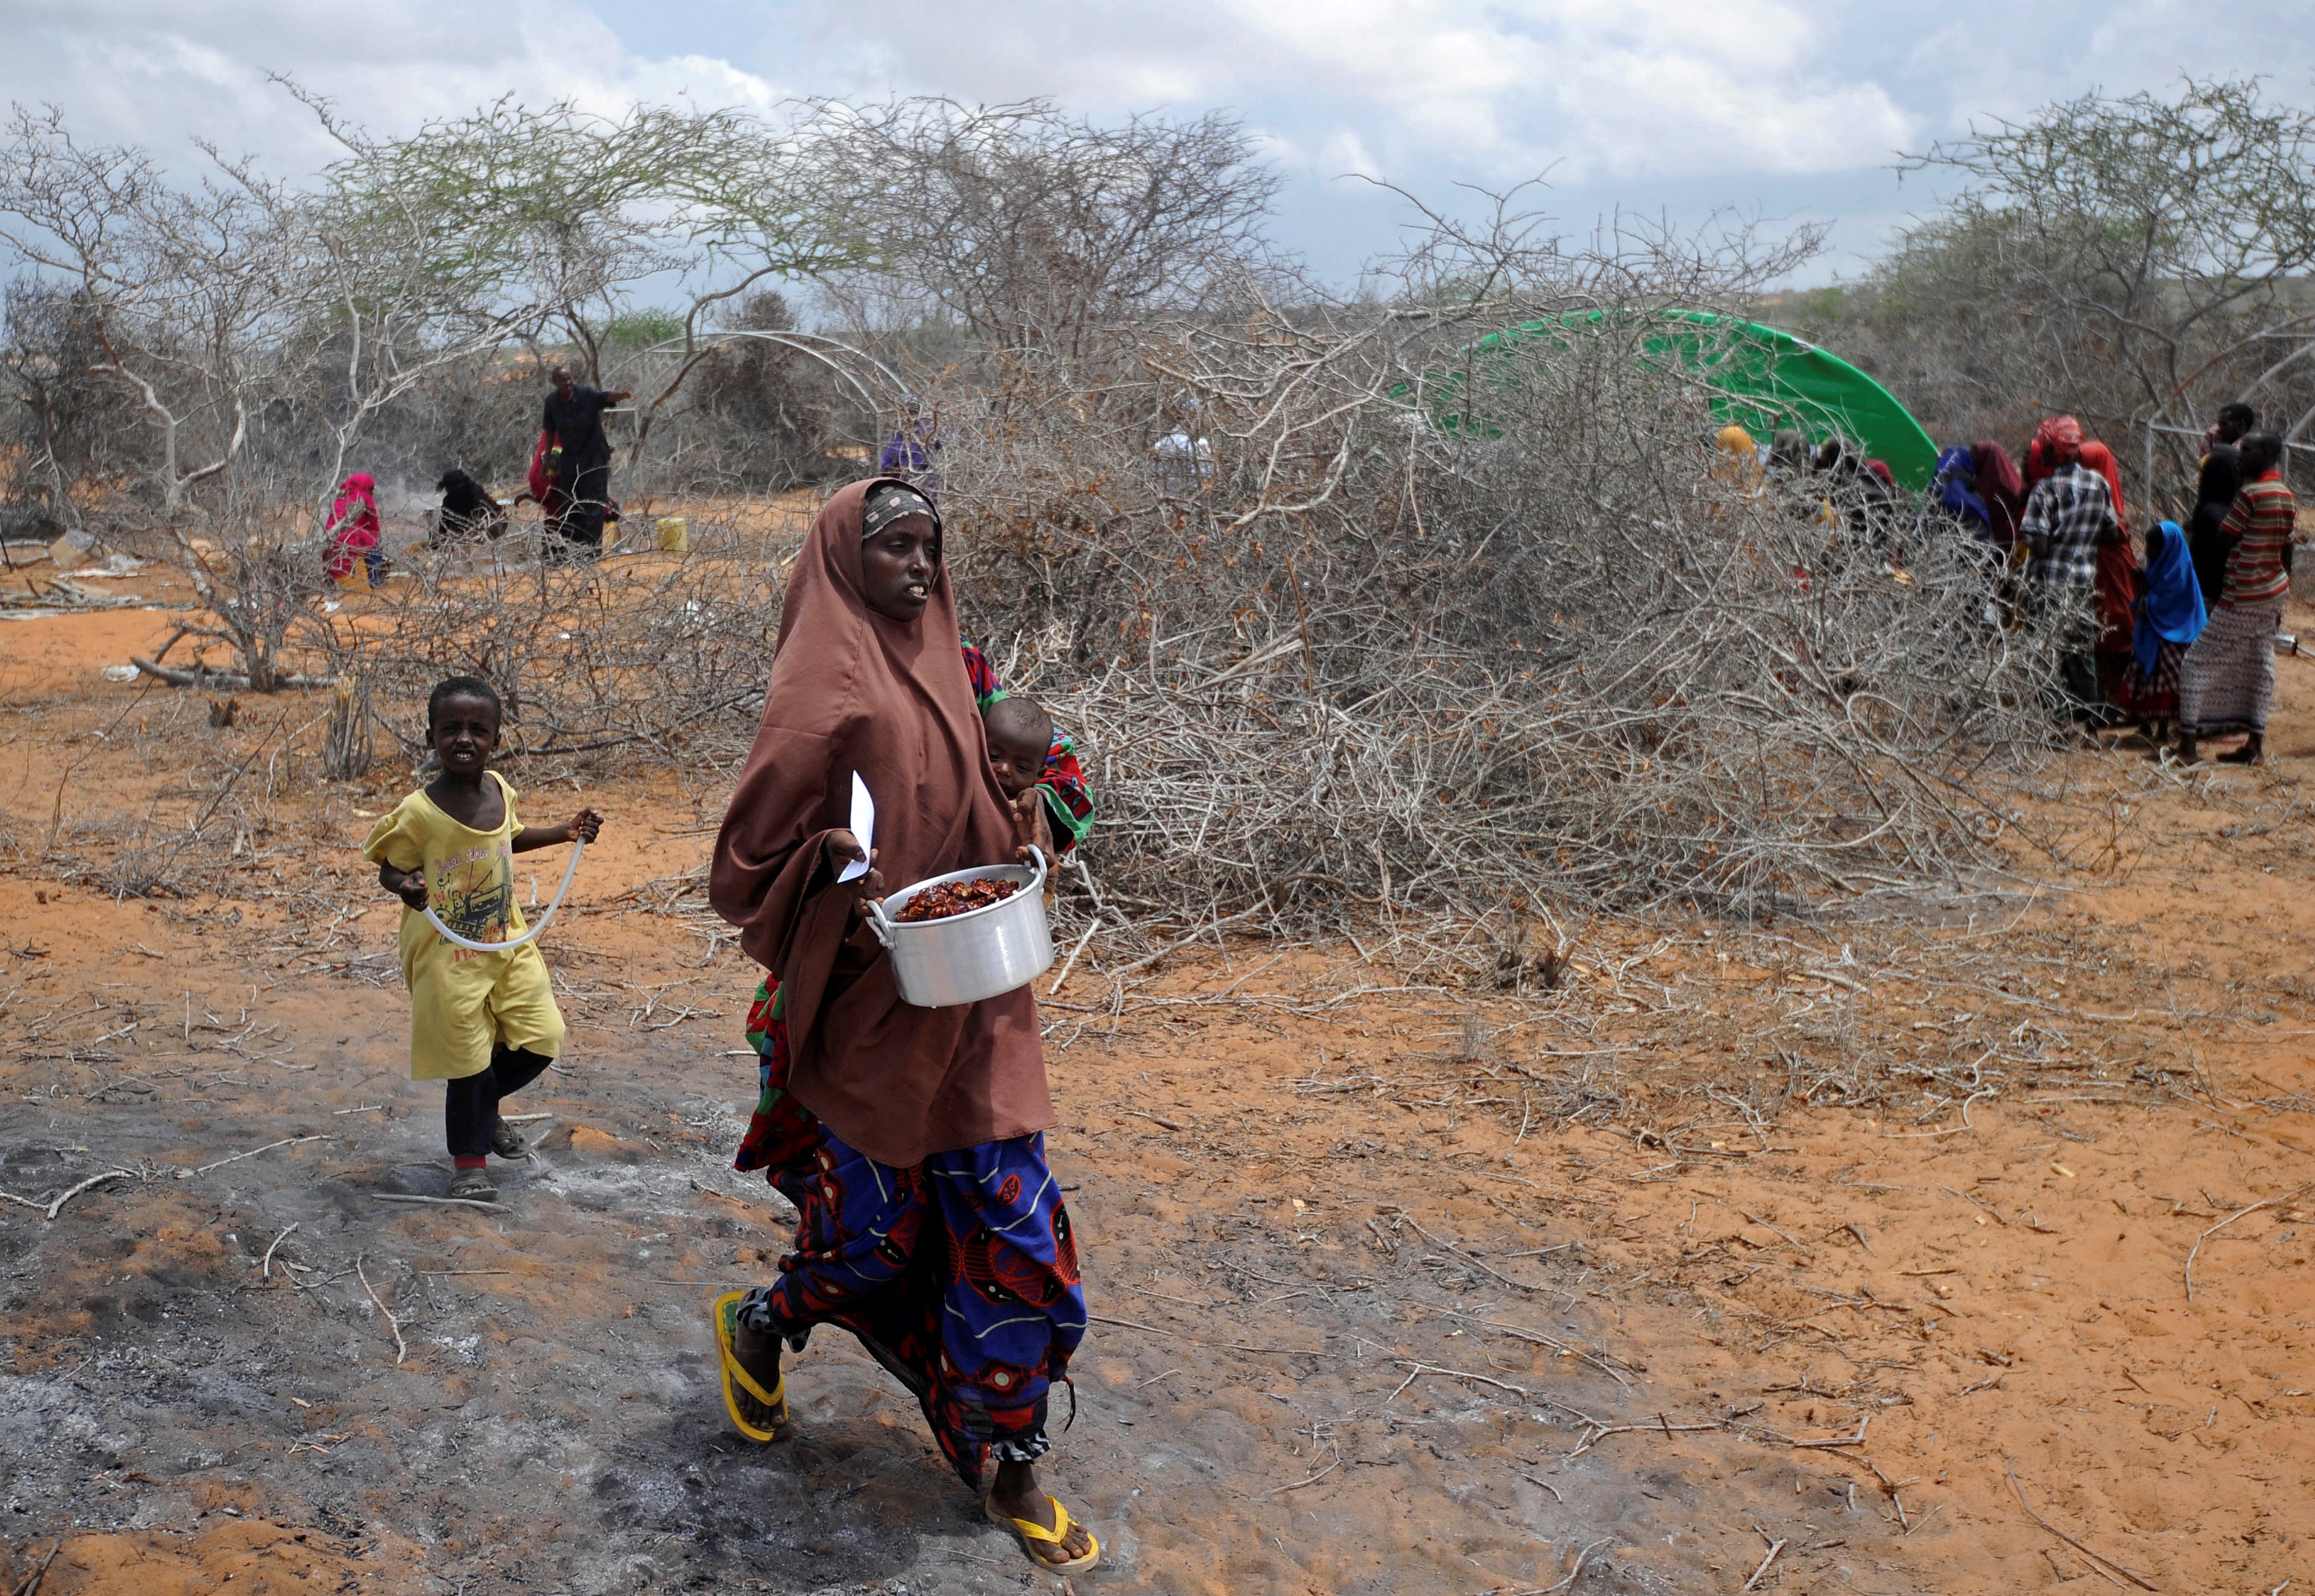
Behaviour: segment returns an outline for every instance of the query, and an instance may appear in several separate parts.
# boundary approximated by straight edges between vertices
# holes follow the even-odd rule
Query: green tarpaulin
[[[1778,426],[1800,430],[1816,444],[1836,431],[1858,446],[1867,457],[1885,461],[1901,487],[1924,491],[1934,479],[1937,445],[1904,407],[1875,380],[1838,357],[1778,329],[1703,312],[1660,312],[1659,325],[1639,340],[1642,359],[1678,362],[1713,389],[1715,419],[1743,425],[1764,444]],[[1537,344],[1564,346],[1589,328],[1607,326],[1611,313],[1596,311],[1527,323],[1487,335],[1470,346],[1468,370],[1483,389],[1485,357]],[[1434,417],[1451,430],[1494,430],[1464,395],[1465,373],[1459,371],[1436,382],[1430,408]]]

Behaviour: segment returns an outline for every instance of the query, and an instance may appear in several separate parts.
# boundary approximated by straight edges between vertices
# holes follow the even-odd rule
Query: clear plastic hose
[[[459,947],[483,953],[504,953],[519,949],[535,940],[545,929],[563,903],[573,879],[585,847],[585,838],[574,838],[572,852],[563,880],[548,907],[535,924],[521,936],[504,942],[486,943],[471,940],[452,930],[437,914],[430,902],[422,911],[427,920],[443,937]]]

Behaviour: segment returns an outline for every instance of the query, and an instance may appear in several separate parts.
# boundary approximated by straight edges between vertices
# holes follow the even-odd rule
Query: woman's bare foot
[[[742,1322],[732,1326],[732,1349],[735,1359],[752,1379],[767,1390],[776,1389],[781,1378],[781,1343],[778,1336],[759,1332]]]
[[[767,1404],[741,1389],[731,1396],[743,1418],[776,1441],[786,1441],[795,1431],[787,1415],[787,1394],[780,1386],[780,1336],[732,1324],[732,1359],[757,1383],[779,1399]]]
[[[988,1503],[1007,1518],[1026,1520],[1050,1530],[1058,1522],[1051,1502],[1039,1485],[1033,1464],[999,1462]],[[1082,1557],[1094,1547],[1094,1538],[1073,1517],[1069,1531],[1058,1544],[1021,1538],[1032,1555],[1046,1564],[1058,1565]]]
[[[2217,757],[2216,762],[2238,765],[2255,766],[2263,764],[2263,734],[2253,733],[2242,748]]]

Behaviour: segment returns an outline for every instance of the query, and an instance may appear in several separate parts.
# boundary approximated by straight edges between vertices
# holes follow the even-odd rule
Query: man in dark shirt
[[[2235,446],[2257,425],[2257,412],[2248,403],[2238,400],[2222,404],[2217,413],[2217,420],[2206,431],[2204,438],[2204,452],[2205,456],[2221,444]]]
[[[611,449],[600,419],[608,408],[633,397],[631,391],[607,392],[576,383],[568,367],[557,364],[549,374],[554,386],[545,403],[543,426],[553,434],[556,449],[555,492],[562,501],[561,512],[552,518],[549,530],[561,536],[577,549],[591,553],[599,550],[609,498],[608,485]]]

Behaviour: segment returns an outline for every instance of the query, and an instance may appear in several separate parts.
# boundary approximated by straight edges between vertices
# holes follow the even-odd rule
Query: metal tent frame
[[[696,353],[703,356],[715,349],[745,340],[774,343],[806,356],[828,368],[863,400],[870,415],[871,436],[866,439],[873,461],[888,433],[883,421],[889,413],[898,428],[906,426],[908,386],[888,365],[863,350],[833,338],[792,330],[735,329],[720,332],[696,345]],[[642,353],[655,354],[681,350],[685,340],[674,337],[645,347]],[[871,384],[875,377],[889,385],[887,398],[880,399]]]
[[[2308,312],[2250,333],[2216,353],[2186,378],[2144,423],[2143,481],[2151,484],[2155,479],[2157,447],[2162,435],[2202,439],[2204,429],[2193,423],[2187,402],[2197,384],[2222,361],[2259,342],[2278,338],[2297,338],[2297,345],[2222,403],[2236,400],[2255,403],[2257,395],[2301,363],[2315,360],[2315,312]],[[2292,451],[2315,456],[2315,439],[2308,436],[2315,422],[2315,405],[2309,406],[2282,433],[2287,461]]]

